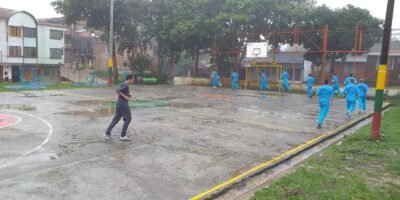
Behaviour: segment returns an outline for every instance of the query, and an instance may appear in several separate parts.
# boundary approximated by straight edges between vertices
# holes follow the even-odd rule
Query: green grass
[[[96,74],[97,76],[102,78],[107,79],[109,76],[108,71],[98,70],[97,69]],[[118,80],[120,81],[125,79],[123,78],[125,78],[123,73],[119,73],[118,76]]]
[[[47,86],[46,88],[40,89],[14,89],[4,88],[4,86],[14,85],[18,85],[20,84],[12,83],[0,83],[0,92],[15,92],[19,91],[36,90],[65,90],[69,89],[88,88],[97,88],[93,86],[77,86],[73,83],[60,83],[52,85]]]
[[[251,200],[278,199],[333,199],[342,200],[363,199],[367,200],[380,199],[391,199],[396,200],[400,199],[400,97],[391,97],[385,99],[394,105],[391,110],[385,113],[381,126],[382,134],[381,140],[378,143],[370,139],[370,135],[371,125],[365,126],[352,135],[344,139],[342,142],[332,146],[312,157],[292,172],[276,180],[267,187],[255,193]]]

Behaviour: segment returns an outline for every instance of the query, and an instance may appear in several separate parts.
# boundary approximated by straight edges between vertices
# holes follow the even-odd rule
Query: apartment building
[[[45,23],[40,22],[32,15],[25,11],[16,11],[8,9],[0,8],[0,64],[1,80],[14,82],[23,81],[34,81],[38,80],[48,82],[60,82],[60,67],[64,65],[64,28],[55,24]]]

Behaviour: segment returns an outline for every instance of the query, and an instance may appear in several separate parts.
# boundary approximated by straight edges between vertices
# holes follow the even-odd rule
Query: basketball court
[[[0,101],[0,196],[4,199],[180,199],[188,199],[323,134],[336,129],[349,121],[345,116],[345,99],[335,99],[324,125],[320,130],[315,127],[319,109],[317,98],[309,99],[304,95],[269,93],[260,94],[258,91],[240,90],[233,91],[227,88],[213,89],[209,87],[185,86],[134,86],[130,88],[135,100],[129,103],[132,110],[132,121],[128,131],[131,141],[119,141],[119,133],[122,126],[122,121],[113,129],[113,140],[106,140],[103,135],[113,116],[115,96],[114,88],[104,88],[55,91],[35,91],[8,93],[2,93]],[[372,103],[367,102],[368,111],[372,111]],[[352,120],[362,117],[354,113]]]

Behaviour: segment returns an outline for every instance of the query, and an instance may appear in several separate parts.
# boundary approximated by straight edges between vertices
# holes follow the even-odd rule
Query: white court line
[[[18,111],[9,111],[7,112],[12,112],[29,116],[37,119],[41,121],[46,124],[49,128],[49,131],[46,138],[45,139],[41,144],[30,150],[26,152],[20,156],[9,162],[5,164],[0,166],[0,169],[5,168],[9,166],[18,159],[22,157],[25,157],[38,150],[44,146],[50,139],[52,136],[54,131],[53,127],[50,123],[43,119],[32,114],[27,113]]]
[[[17,122],[3,126],[0,126],[0,128],[3,128],[15,125],[21,122],[22,120],[20,117],[12,115],[8,115],[16,118],[19,120]]]
[[[60,92],[64,94],[79,96],[82,97],[95,99],[98,100],[106,100],[109,98],[99,97],[92,96],[86,95],[73,93],[65,92]]]

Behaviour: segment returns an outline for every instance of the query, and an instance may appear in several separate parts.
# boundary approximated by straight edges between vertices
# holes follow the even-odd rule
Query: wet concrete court
[[[131,102],[133,119],[127,133],[133,140],[129,142],[122,142],[117,138],[122,126],[122,120],[113,131],[114,140],[104,140],[103,133],[113,117],[114,88],[78,89],[78,90],[1,93],[0,106],[0,141],[0,199],[160,199],[187,199],[273,158],[325,132],[333,130],[348,121],[345,117],[345,99],[335,99],[323,128],[319,131],[316,127],[316,121],[319,110],[316,97],[311,100],[302,95],[286,95],[280,96],[273,93],[261,95],[256,91],[222,89],[188,86],[135,86],[130,89],[136,100]],[[369,101],[368,108],[372,111],[372,105]],[[360,116],[354,114],[353,119]]]

